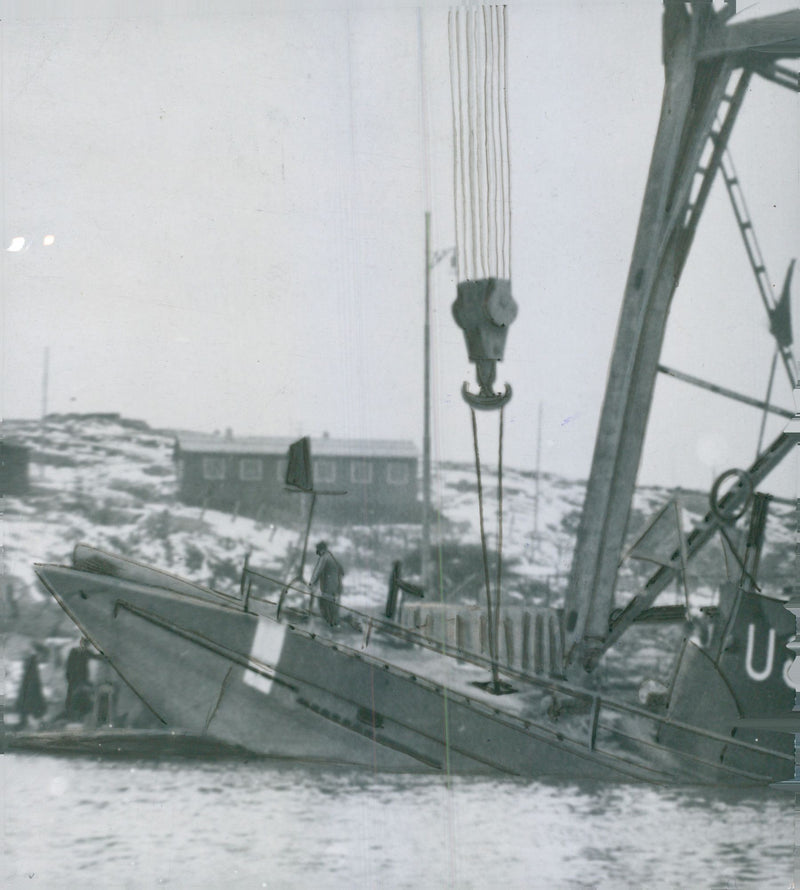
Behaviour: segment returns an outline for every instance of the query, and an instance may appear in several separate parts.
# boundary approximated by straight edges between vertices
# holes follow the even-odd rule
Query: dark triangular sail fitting
[[[791,350],[793,343],[792,323],[791,314],[791,283],[796,259],[792,259],[787,271],[780,297],[774,307],[769,310],[770,322],[770,329],[780,349]]]
[[[496,409],[509,401],[512,391],[507,383],[504,392],[496,393],[493,388],[496,374],[496,362],[502,360],[508,327],[517,315],[518,307],[511,294],[511,280],[495,278],[461,281],[457,287],[458,296],[452,307],[454,319],[464,332],[469,358],[476,366],[477,379],[480,389],[478,394],[471,393],[466,382],[462,389],[462,395],[469,404],[478,409]]]
[[[291,444],[289,448],[286,475],[286,485],[297,490],[312,493],[314,488],[313,481],[313,467],[311,459],[310,438],[306,436]]]

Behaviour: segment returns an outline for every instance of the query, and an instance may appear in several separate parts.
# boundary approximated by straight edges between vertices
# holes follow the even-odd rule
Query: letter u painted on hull
[[[771,675],[774,664],[775,648],[775,640],[776,636],[774,628],[769,628],[767,644],[767,650],[764,665],[760,671],[754,667],[753,662],[755,643],[755,626],[752,622],[748,624],[747,646],[746,651],[745,666],[747,674],[753,681],[759,682],[763,682]]]

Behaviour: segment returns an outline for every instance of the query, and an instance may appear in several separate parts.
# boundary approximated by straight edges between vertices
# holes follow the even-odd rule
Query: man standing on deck
[[[329,625],[338,626],[338,603],[342,589],[342,584],[341,580],[344,573],[338,562],[328,550],[326,542],[322,541],[315,546],[318,559],[310,581],[311,588],[318,582],[320,591],[320,612]]]

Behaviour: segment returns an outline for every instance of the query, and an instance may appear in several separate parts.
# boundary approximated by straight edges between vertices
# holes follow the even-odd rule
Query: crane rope
[[[487,688],[498,695],[512,689],[499,681],[498,670],[500,642],[503,529],[503,407],[512,395],[507,383],[503,394],[494,391],[496,362],[502,360],[507,329],[518,311],[511,294],[511,239],[510,160],[507,92],[508,72],[507,41],[508,37],[507,6],[497,5],[450,10],[448,21],[454,157],[453,185],[455,218],[458,296],[452,310],[456,321],[464,332],[470,361],[475,362],[480,392],[473,396],[465,383],[462,393],[470,408],[477,487],[481,548],[487,609],[488,645],[493,677]],[[494,586],[492,590],[476,410],[500,410],[497,470],[497,547]]]

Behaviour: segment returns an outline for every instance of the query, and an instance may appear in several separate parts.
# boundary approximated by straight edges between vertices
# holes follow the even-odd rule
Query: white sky
[[[44,347],[50,348],[49,411],[117,411],[155,425],[241,433],[421,438],[425,157],[430,160],[434,250],[454,244],[447,2],[426,2],[422,15],[425,81],[421,84],[417,9],[391,0],[374,4],[209,2],[179,9],[151,2],[120,15],[100,0],[94,5],[28,3],[2,17],[3,241],[25,237],[27,249],[3,253],[3,412],[6,417],[39,416]],[[512,285],[520,309],[497,377],[516,391],[506,413],[506,462],[524,469],[535,464],[538,405],[544,405],[542,468],[582,478],[588,474],[601,399],[661,101],[660,2],[653,0],[544,0],[509,4],[509,71],[513,216]],[[772,351],[768,327],[721,182],[715,188],[674,303],[662,362],[758,397],[764,396]],[[769,272],[779,287],[800,242],[800,153],[798,95],[755,78],[730,144]],[[641,480],[707,487],[714,473],[752,461],[760,413],[664,379],[658,384]],[[471,457],[469,417],[458,390],[474,374],[450,312],[456,281],[445,261],[433,274],[435,313],[434,447],[441,458]],[[762,16],[797,4],[761,2],[745,12]],[[775,400],[790,408],[790,388],[779,368]],[[425,88],[429,139],[423,139],[419,103]],[[786,497],[795,476],[788,471],[775,484]],[[777,435],[783,421],[774,419],[767,436]]]

